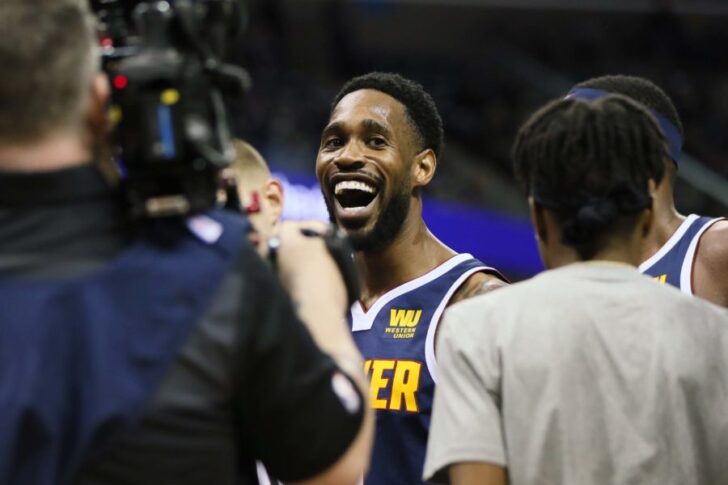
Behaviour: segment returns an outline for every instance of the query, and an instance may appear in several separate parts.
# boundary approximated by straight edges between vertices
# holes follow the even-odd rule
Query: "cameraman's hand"
[[[307,230],[318,233],[324,233],[327,229],[327,225],[318,221],[285,221],[280,224],[279,236],[280,245],[277,251],[277,268],[282,282],[296,302],[300,292],[306,293],[311,292],[322,293],[327,296],[327,304],[336,308],[343,318],[346,311],[346,291],[342,277],[335,263],[329,253],[322,238],[303,235],[302,231]],[[308,284],[312,282],[316,282],[312,287]]]
[[[322,238],[307,236],[302,233],[304,229],[323,234],[327,229],[327,225],[317,221],[296,222],[286,221],[280,225],[279,239],[280,243],[277,250],[276,263],[281,280],[297,307],[298,314],[308,328],[320,348],[331,355],[344,370],[358,380],[362,372],[363,363],[346,323],[347,297],[344,281]]]
[[[325,472],[304,484],[336,484],[357,482],[367,467],[373,438],[374,417],[368,402],[368,386],[364,371],[363,360],[354,342],[346,321],[347,303],[347,293],[343,278],[336,264],[326,248],[323,238],[304,235],[301,230],[323,234],[329,227],[321,222],[289,222],[280,224],[279,243],[276,253],[276,264],[281,280],[296,304],[298,313],[319,347],[333,358],[340,369],[347,373],[358,386],[364,401],[365,416],[358,436],[343,456]]]

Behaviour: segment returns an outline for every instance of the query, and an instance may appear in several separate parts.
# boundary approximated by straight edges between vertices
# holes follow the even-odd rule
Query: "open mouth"
[[[331,191],[333,192],[334,208],[336,219],[343,227],[352,230],[362,227],[373,217],[377,206],[377,202],[380,191],[380,187],[373,181],[357,179],[340,180],[340,179],[331,185]]]
[[[376,197],[378,193],[378,189],[371,185],[361,181],[349,180],[336,183],[334,187],[334,195],[342,209],[354,209],[367,207]]]

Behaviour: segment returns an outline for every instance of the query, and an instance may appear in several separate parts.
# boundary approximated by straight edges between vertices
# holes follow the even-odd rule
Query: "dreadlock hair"
[[[664,116],[678,129],[680,136],[684,137],[683,125],[677,110],[672,100],[661,88],[649,80],[637,76],[619,75],[607,75],[593,78],[578,84],[574,87],[597,89],[613,94],[621,94]]]
[[[432,149],[437,157],[439,156],[443,145],[444,135],[442,120],[434,101],[419,83],[405,78],[395,73],[373,72],[349,80],[341,89],[334,99],[331,108],[332,112],[344,96],[359,90],[370,89],[382,92],[392,97],[404,105],[406,114],[417,138],[417,143],[421,150]]]
[[[653,203],[648,189],[650,179],[659,184],[665,170],[664,160],[668,150],[665,138],[652,115],[637,103],[623,96],[610,95],[594,101],[562,99],[551,102],[533,114],[519,130],[512,151],[515,175],[520,185],[535,203],[554,212],[562,228],[561,241],[565,244],[574,247],[583,260],[591,259],[605,244],[605,236],[620,232],[626,234],[633,230],[641,212]]]

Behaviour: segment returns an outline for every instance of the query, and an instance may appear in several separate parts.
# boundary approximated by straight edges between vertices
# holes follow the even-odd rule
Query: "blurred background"
[[[456,250],[471,253],[517,280],[541,270],[524,200],[511,177],[509,150],[518,126],[534,110],[548,100],[565,95],[574,83],[604,74],[631,74],[650,78],[672,97],[685,124],[686,138],[675,195],[679,212],[728,216],[728,37],[728,0],[249,0],[250,25],[242,41],[232,54],[233,60],[249,69],[255,85],[245,102],[233,107],[236,134],[256,145],[286,186],[288,218],[327,217],[313,173],[321,128],[326,124],[332,98],[347,78],[374,70],[395,71],[420,82],[433,96],[444,120],[446,145],[434,182],[425,197],[425,217],[433,233]]]

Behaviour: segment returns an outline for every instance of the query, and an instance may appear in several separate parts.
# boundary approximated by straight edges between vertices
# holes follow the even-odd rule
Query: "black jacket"
[[[332,382],[340,373],[332,360],[318,349],[292,309],[292,304],[271,272],[250,247],[244,244],[208,309],[175,354],[161,383],[152,393],[136,425],[115,434],[108,447],[88,456],[73,482],[80,485],[105,484],[228,484],[255,483],[255,459],[261,459],[272,473],[284,480],[302,480],[325,470],[339,458],[356,436],[362,419],[362,410],[351,411]],[[76,278],[98,271],[122,253],[136,238],[134,227],[126,222],[120,200],[90,165],[41,175],[0,174],[0,280]],[[149,307],[151,311],[165,311],[156,301],[134,301],[127,304]]]

